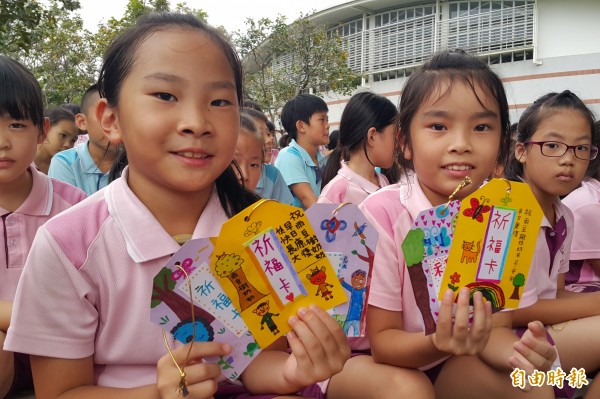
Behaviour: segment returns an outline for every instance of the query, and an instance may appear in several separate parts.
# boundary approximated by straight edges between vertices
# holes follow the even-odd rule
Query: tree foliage
[[[245,89],[248,95],[270,112],[272,117],[290,99],[299,93],[312,90],[317,93],[331,90],[343,94],[350,94],[360,83],[360,77],[347,66],[347,53],[342,49],[341,40],[334,32],[328,32],[326,27],[315,23],[302,14],[299,19],[288,25],[284,16],[279,16],[274,20],[266,18],[256,20],[246,19],[246,33],[235,32],[235,44],[244,60],[245,75]]]

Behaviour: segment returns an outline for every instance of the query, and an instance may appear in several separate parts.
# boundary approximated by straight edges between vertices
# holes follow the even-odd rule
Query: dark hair
[[[191,14],[165,13],[150,13],[138,19],[136,25],[130,28],[112,42],[105,55],[98,81],[98,89],[101,96],[107,99],[108,104],[113,107],[118,105],[121,85],[131,71],[134,63],[136,53],[141,44],[151,35],[158,32],[175,29],[198,31],[206,35],[222,48],[232,70],[236,86],[238,103],[241,103],[243,97],[242,88],[242,70],[241,63],[235,51],[227,40],[219,31],[207,25]],[[242,210],[260,198],[242,186],[230,165],[215,181],[216,188],[220,202],[227,215],[230,217]]]
[[[254,119],[257,119],[266,123],[268,122],[268,118],[267,117],[264,113],[253,108],[249,108],[245,106],[242,108],[242,112],[243,112],[250,117]]]
[[[589,176],[590,176],[597,180],[600,180],[600,158],[598,157],[592,161],[592,165],[588,168]],[[594,131],[596,139],[600,138],[600,121],[596,121],[594,125]]]
[[[563,109],[567,109],[579,111],[582,116],[588,121],[593,145],[599,146],[598,132],[594,127],[594,116],[587,106],[582,102],[580,98],[569,90],[566,90],[560,93],[551,92],[544,95],[535,100],[523,113],[518,123],[518,130],[516,140],[519,143],[525,143],[534,135],[543,119],[547,116],[553,114],[556,110]],[[511,180],[520,181],[523,174],[523,165],[516,157],[513,150],[504,175]],[[593,172],[595,165],[591,161],[588,166],[587,173]]]
[[[463,83],[470,87],[476,95],[475,88],[476,84],[480,87],[497,102],[500,114],[501,133],[500,149],[497,160],[497,164],[505,165],[510,145],[510,124],[508,104],[503,84],[498,75],[492,71],[486,63],[468,54],[464,50],[456,49],[436,53],[433,57],[410,76],[405,85],[402,92],[399,109],[399,123],[401,143],[412,148],[410,126],[413,118],[421,104],[434,96],[443,97],[456,83]],[[399,161],[405,173],[409,169],[413,168],[412,161],[399,157]],[[442,83],[448,83],[447,91],[441,93]],[[477,97],[478,101],[482,104],[481,98]]]
[[[265,150],[262,135],[258,130],[254,122],[254,118],[248,114],[248,110],[253,110],[244,108],[240,116],[240,123],[242,130],[239,134],[247,134],[251,135],[259,141],[261,146],[261,160],[264,164]]]
[[[61,107],[56,107],[45,110],[44,116],[48,118],[51,126],[63,120],[72,121],[70,122],[75,122],[75,116],[72,112],[65,108]]]
[[[79,111],[87,116],[88,116],[89,108],[92,104],[93,99],[94,95],[98,94],[99,96],[98,84],[94,83],[85,91],[82,97],[80,109],[82,109]]]
[[[329,135],[329,142],[327,146],[326,146],[328,150],[334,150],[337,146],[339,141],[339,137],[340,133],[338,129],[332,131]]]
[[[44,111],[42,91],[38,82],[34,75],[25,67],[17,61],[0,54],[0,115],[7,115],[17,120],[30,120],[42,133],[44,128]]]
[[[285,104],[281,113],[281,121],[284,128],[292,139],[297,139],[297,130],[296,125],[297,121],[302,121],[308,124],[310,123],[310,117],[317,112],[328,112],[328,108],[327,105],[323,99],[317,96],[308,94],[300,94]]]
[[[74,115],[76,115],[81,112],[81,106],[77,104],[71,103],[63,103],[65,104],[61,104],[60,107],[66,109],[72,113]]]
[[[269,131],[269,132],[274,133],[276,129],[275,130],[275,126],[273,122],[269,120],[267,120],[266,123],[267,127]]]
[[[291,140],[291,138],[288,133],[283,133],[280,138],[278,142],[278,145],[281,149],[286,147],[290,144]]]
[[[261,106],[256,102],[252,100],[248,99],[244,99],[242,102],[243,109],[244,108],[248,108],[253,109],[257,111],[262,113],[263,111]]]
[[[124,169],[128,164],[128,160],[126,151],[124,146],[122,145],[118,147],[118,152],[109,171],[108,179],[109,183],[115,180],[120,177]]]
[[[339,142],[333,151],[330,155],[324,170],[322,181],[322,187],[325,187],[336,175],[340,167],[341,160],[348,161],[353,153],[361,148],[370,162],[367,152],[367,134],[370,128],[375,128],[379,133],[387,126],[397,123],[398,112],[396,107],[388,98],[369,92],[361,92],[352,96],[343,111],[341,118],[339,132]]]

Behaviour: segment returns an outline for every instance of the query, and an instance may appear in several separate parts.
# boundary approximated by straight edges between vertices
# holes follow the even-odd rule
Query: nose
[[[559,164],[562,165],[570,165],[574,164],[574,163],[577,158],[575,157],[574,148],[568,148],[566,152],[559,159]]]
[[[0,130],[0,148],[5,149],[10,148],[10,140],[8,139],[8,135],[2,130]]]
[[[446,135],[451,141],[449,148],[449,151],[459,153],[472,152],[472,142],[471,131],[466,128],[460,128],[455,131],[454,134]]]
[[[178,132],[182,134],[191,134],[199,136],[209,132],[212,130],[212,125],[210,121],[210,110],[205,106],[191,103],[189,106],[182,106],[181,109],[180,120],[178,124]]]

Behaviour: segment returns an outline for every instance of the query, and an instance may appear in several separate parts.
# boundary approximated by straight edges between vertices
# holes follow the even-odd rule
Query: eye
[[[590,146],[588,145],[580,145],[576,146],[576,151],[585,152],[589,152],[590,150]]]
[[[155,96],[161,100],[166,101],[175,101],[177,100],[176,97],[171,94],[167,93],[159,92],[160,93],[155,93],[154,96]]]
[[[440,131],[445,130],[445,126],[442,124],[435,123],[437,124],[431,124],[430,128],[435,131]]]
[[[260,164],[256,163],[251,163],[250,166],[252,168],[260,168],[261,166]]]
[[[549,149],[557,149],[559,146],[559,144],[554,142],[546,142],[543,146]]]
[[[13,123],[9,125],[9,128],[16,129],[21,129],[26,127],[26,125],[19,123]]]
[[[475,127],[475,130],[478,131],[482,132],[483,131],[488,131],[492,128],[488,125],[484,124],[480,124]]]
[[[223,99],[219,99],[211,102],[212,107],[213,106],[222,107],[226,106],[231,105],[231,102],[228,100]]]

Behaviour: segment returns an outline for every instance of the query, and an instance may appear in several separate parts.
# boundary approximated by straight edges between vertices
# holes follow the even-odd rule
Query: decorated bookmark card
[[[424,211],[419,214],[402,244],[402,248],[414,293],[417,306],[423,318],[425,334],[435,333],[439,310],[438,294],[441,288],[447,258],[450,250],[456,219],[461,201],[452,201]]]
[[[514,309],[518,307],[523,288],[527,280],[543,213],[528,184],[500,179],[493,179],[476,191],[462,200],[456,223],[453,241],[438,298],[442,297],[444,289],[448,287],[455,291],[464,286],[468,287],[471,293],[478,291],[482,293],[485,299],[491,302],[494,310],[506,308]]]
[[[301,307],[315,304],[326,310],[347,301],[345,293],[308,219],[302,209],[269,200],[262,200],[247,208],[224,224],[217,242],[211,265],[212,270],[260,346],[264,348],[291,329],[287,321]]]
[[[223,375],[232,380],[236,379],[260,351],[259,347],[239,313],[213,274],[209,266],[214,247],[209,238],[189,240],[180,250],[171,257],[167,263],[154,278],[151,302],[151,319],[180,342],[187,343],[193,340],[202,342],[211,341],[228,342],[233,348],[232,353],[225,357],[206,358],[206,362],[218,364],[221,368]],[[189,283],[191,283],[194,310],[192,318]]]
[[[378,233],[368,222],[363,214],[356,205],[348,203],[340,205],[315,203],[307,210],[306,214],[312,226],[315,226],[315,232],[333,267],[337,271],[337,275],[341,282],[349,301],[333,308],[328,311],[340,324],[348,337],[354,337],[365,336],[366,310],[374,257],[374,253],[378,237]]]

